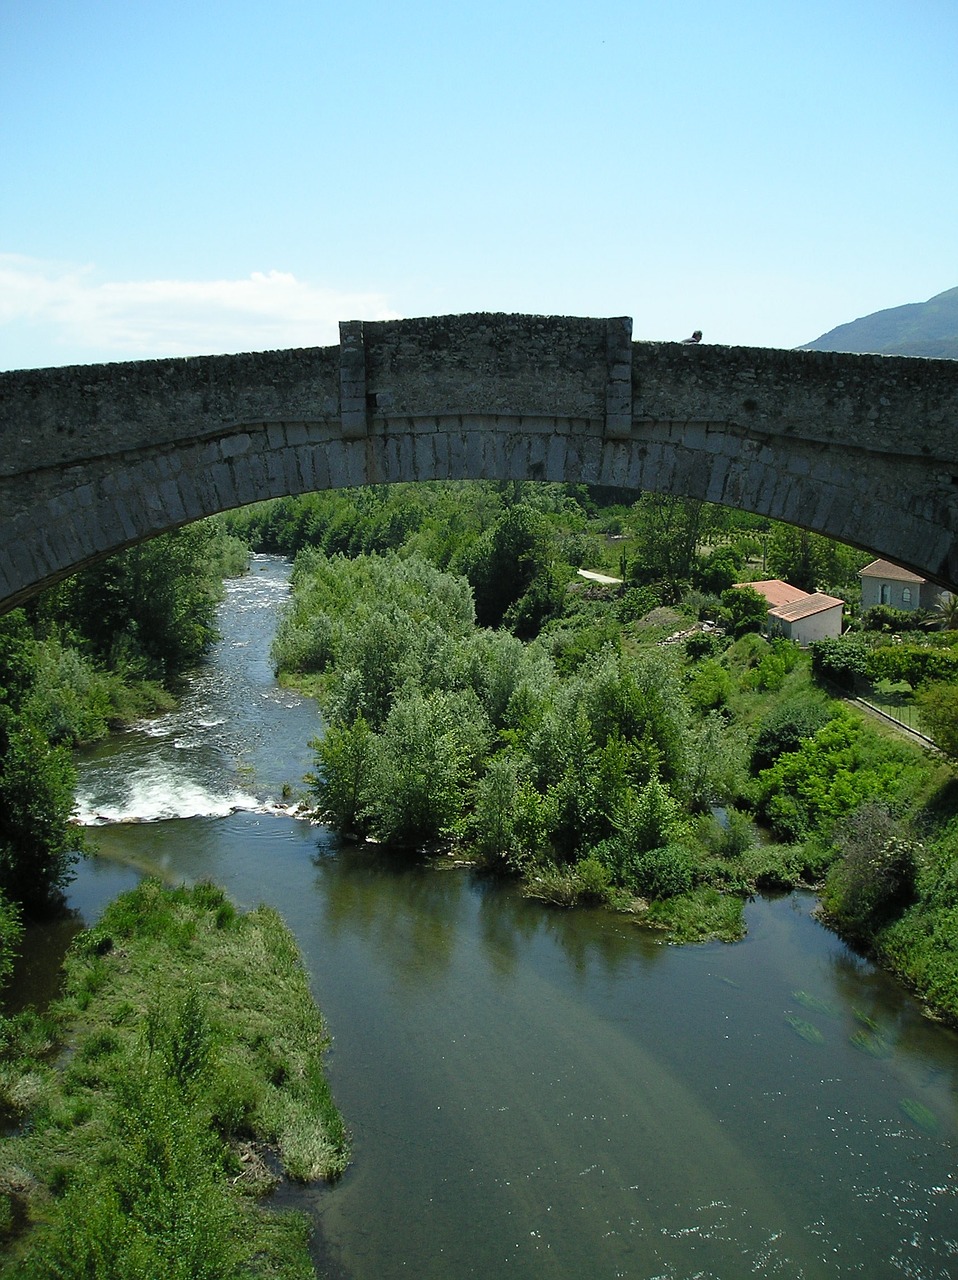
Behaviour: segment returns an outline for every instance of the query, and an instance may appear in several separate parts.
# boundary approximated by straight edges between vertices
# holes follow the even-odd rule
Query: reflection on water
[[[330,1067],[334,1092],[354,1134],[354,1164],[336,1189],[301,1192],[319,1228],[317,1255],[336,1277],[529,1277],[948,1276],[958,1273],[958,1181],[956,1177],[958,1038],[927,1020],[903,991],[816,924],[808,894],[750,904],[744,942],[675,949],[608,912],[556,912],[522,898],[511,886],[460,870],[429,871],[382,857],[381,850],[340,847],[329,832],[270,810],[284,780],[294,781],[310,766],[305,742],[318,726],[310,704],[270,702],[271,675],[265,653],[283,578],[265,561],[266,606],[247,582],[224,614],[224,639],[212,665],[230,663],[228,680],[211,671],[201,699],[211,741],[171,748],[187,763],[185,794],[198,783],[214,800],[244,789],[256,803],[223,816],[98,826],[101,859],[84,867],[71,899],[88,920],[122,880],[148,868],[172,880],[212,877],[243,906],[266,900],[280,909],[294,931],[334,1038]],[[92,761],[91,781],[111,803],[104,775],[151,767],[144,735],[130,735],[107,767]],[[187,737],[172,723],[166,729],[182,745]]]

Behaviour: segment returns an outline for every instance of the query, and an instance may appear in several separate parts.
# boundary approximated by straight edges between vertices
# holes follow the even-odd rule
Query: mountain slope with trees
[[[838,326],[805,345],[801,349],[853,353],[868,353],[922,357],[958,359],[958,286],[939,294],[922,303],[913,303],[883,310]]]

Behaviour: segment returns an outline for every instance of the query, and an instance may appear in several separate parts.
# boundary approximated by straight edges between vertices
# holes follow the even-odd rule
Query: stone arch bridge
[[[958,590],[958,361],[632,342],[632,320],[478,314],[382,322],[344,322],[338,347],[0,373],[0,613],[105,555],[209,515],[266,498],[372,483],[470,478],[586,482],[702,498],[799,525],[886,557],[945,587]]]

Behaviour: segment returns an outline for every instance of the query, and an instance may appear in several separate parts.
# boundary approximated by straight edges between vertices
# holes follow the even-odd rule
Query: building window
[[[911,605],[911,590],[906,587],[902,589],[902,601],[903,605]]]
[[[880,603],[887,606],[890,602],[890,586],[887,584],[882,584],[880,588]]]

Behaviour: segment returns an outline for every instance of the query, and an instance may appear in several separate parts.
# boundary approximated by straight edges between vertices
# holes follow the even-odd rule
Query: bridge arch
[[[822,533],[896,562],[946,587],[958,589],[958,362],[631,342],[631,320],[483,315],[344,325],[338,347],[0,374],[0,611],[117,550],[210,515],[264,499],[366,484],[455,479],[569,481],[675,494],[736,507]]]

